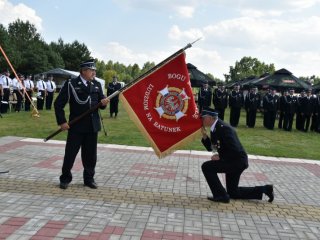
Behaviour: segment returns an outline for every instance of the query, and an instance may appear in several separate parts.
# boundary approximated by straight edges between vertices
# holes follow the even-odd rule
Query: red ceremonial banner
[[[147,76],[138,81],[132,86],[125,90],[120,94],[120,98],[131,119],[133,120],[144,136],[148,139],[159,158],[166,156],[179,147],[193,140],[199,135],[202,124],[197,107],[195,103],[185,59],[185,54],[183,52]]]

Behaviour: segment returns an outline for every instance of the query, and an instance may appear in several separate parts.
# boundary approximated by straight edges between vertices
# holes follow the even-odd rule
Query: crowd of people
[[[12,109],[16,112],[20,112],[23,107],[25,111],[30,111],[31,107],[31,102],[34,96],[36,97],[36,106],[38,110],[44,110],[44,106],[46,110],[51,110],[54,94],[56,90],[56,85],[53,79],[53,75],[49,75],[46,80],[45,77],[42,73],[39,78],[35,83],[32,79],[32,75],[28,75],[18,74],[18,79],[15,77],[10,79],[10,74],[9,70],[5,70],[1,76],[0,74],[0,108],[1,114],[7,113],[11,103],[12,105]]]
[[[242,109],[244,109],[246,113],[246,126],[249,128],[255,128],[257,113],[263,113],[263,126],[268,129],[273,130],[278,119],[278,123],[277,127],[286,131],[291,131],[295,120],[295,129],[306,132],[310,130],[320,133],[320,93],[316,94],[312,94],[312,89],[306,89],[301,91],[300,94],[296,94],[294,89],[289,89],[285,90],[281,93],[279,93],[273,88],[269,88],[265,94],[259,92],[257,86],[250,86],[249,91],[242,91],[237,83],[231,91],[227,91],[224,85],[220,85],[213,92],[206,81],[199,91],[197,96],[199,109],[200,113],[204,109],[208,108],[213,104],[216,110],[219,114],[219,119],[224,120],[226,108],[230,107],[230,117],[229,122],[231,126],[236,127],[239,125],[240,114]]]

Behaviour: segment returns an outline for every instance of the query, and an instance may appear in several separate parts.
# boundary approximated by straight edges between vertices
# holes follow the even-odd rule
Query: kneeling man
[[[241,144],[235,131],[232,127],[218,118],[218,113],[211,109],[206,109],[201,112],[203,126],[202,131],[202,143],[208,151],[212,151],[214,147],[217,151],[217,154],[213,155],[209,161],[203,163],[202,168],[203,173],[207,181],[213,195],[213,197],[208,197],[209,200],[217,202],[229,203],[230,199],[262,199],[264,193],[269,197],[268,201],[272,202],[274,198],[273,187],[272,185],[268,185],[251,187],[238,187],[239,183],[240,177],[243,172],[248,166],[248,158],[246,152]],[[218,177],[218,173],[226,173],[226,190],[222,185]],[[206,132],[206,127],[210,129],[210,138]]]

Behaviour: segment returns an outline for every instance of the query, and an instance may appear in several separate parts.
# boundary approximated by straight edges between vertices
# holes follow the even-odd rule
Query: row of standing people
[[[45,105],[46,110],[51,110],[54,94],[56,90],[56,85],[51,74],[45,82],[44,75],[40,75],[40,79],[36,80],[36,85],[32,79],[32,75],[27,75],[27,77],[21,74],[18,74],[20,81],[16,78],[10,79],[10,73],[7,69],[0,77],[0,97],[1,105],[0,109],[1,113],[8,113],[10,94],[12,94],[17,102],[14,105],[14,112],[20,112],[23,101],[24,103],[24,111],[30,111],[30,107],[32,98],[34,94],[36,94],[37,102],[37,110],[43,110]],[[27,93],[29,97],[26,96],[26,92]]]
[[[229,106],[230,110],[230,125],[237,127],[239,123],[241,109],[245,108],[246,114],[246,123],[247,127],[251,128],[255,127],[257,112],[263,112],[263,126],[270,130],[274,129],[276,118],[279,117],[278,126],[279,129],[283,129],[287,131],[291,131],[293,125],[295,115],[296,117],[296,130],[306,131],[310,130],[320,132],[320,95],[314,96],[312,93],[311,89],[301,92],[300,96],[296,96],[293,89],[285,90],[281,96],[277,94],[275,89],[270,89],[263,97],[258,91],[257,87],[251,87],[249,92],[244,95],[239,85],[235,85],[233,89],[229,94],[223,85],[219,86],[213,93],[206,82],[198,93],[198,104],[200,113],[204,109],[210,107],[211,102],[219,113],[219,117],[224,120],[225,109]]]

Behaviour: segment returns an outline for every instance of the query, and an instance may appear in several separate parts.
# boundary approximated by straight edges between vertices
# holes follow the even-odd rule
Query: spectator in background
[[[285,112],[285,99],[288,94],[288,91],[286,90],[284,90],[281,97],[279,98],[278,105],[279,118],[278,127],[280,129],[282,129],[283,125],[284,116]]]
[[[314,106],[313,107],[314,101],[312,94],[312,90],[310,89],[308,89],[307,94],[302,100],[301,98],[302,112],[302,117],[301,124],[302,130],[306,132],[309,130],[310,122],[311,117],[313,112]]]
[[[10,88],[12,85],[12,79],[10,78],[10,74],[9,70],[5,70],[3,75],[2,75],[0,79],[0,83],[2,87],[1,96],[2,94],[2,99],[1,110],[0,108],[1,113],[7,113],[9,106]]]
[[[313,108],[312,121],[310,129],[312,131],[319,132],[320,134],[320,92],[318,92],[318,93],[313,99]]]
[[[51,75],[50,74],[46,83],[47,94],[46,99],[46,110],[51,110],[54,94],[56,90],[56,85],[53,79],[53,76]]]
[[[261,99],[259,92],[258,94],[258,90],[255,86],[251,86],[250,91],[246,96],[245,99],[246,120],[246,123],[247,127],[251,128],[255,128],[256,118],[257,109],[259,108]]]
[[[28,75],[26,79],[24,81],[25,90],[28,95],[27,97],[25,94],[25,111],[30,111],[30,107],[32,99],[34,88],[34,84],[32,80],[31,81],[32,75]],[[30,96],[30,100],[29,98]]]
[[[37,109],[39,110],[43,110],[45,100],[47,93],[46,88],[46,84],[44,80],[44,75],[42,74],[41,73],[40,78],[37,82],[37,83],[36,87],[38,92],[37,93]]]
[[[216,112],[217,110],[219,114],[219,118],[222,120],[224,120],[224,115],[226,107],[227,109],[228,103],[228,94],[226,90],[225,91],[225,86],[221,84],[219,84],[218,87],[214,93],[213,100],[213,105],[215,106]]]
[[[20,81],[16,78],[15,77],[12,81],[13,91],[14,98],[15,96],[16,103],[14,107],[15,112],[20,112],[21,108],[21,105],[23,97],[23,87],[22,83],[24,80],[24,76],[21,74],[17,75],[19,76]]]
[[[120,89],[121,89],[121,85],[118,81],[118,78],[115,76],[113,76],[112,82],[108,84],[107,91],[107,96],[109,96]],[[118,113],[119,95],[118,95],[114,97],[110,100],[110,118],[112,118],[114,113],[114,117],[116,118],[118,114]]]
[[[277,112],[278,106],[278,98],[279,98],[276,94],[276,90],[272,88],[270,89],[270,93],[265,95],[263,103],[264,115],[264,121],[265,119],[264,125],[267,129],[272,130],[274,129],[274,126]]]
[[[293,121],[296,110],[297,99],[294,95],[294,89],[290,89],[289,92],[289,96],[288,94],[285,98],[285,109],[284,122],[283,129],[286,131],[291,131],[292,129]]]
[[[241,108],[243,107],[244,101],[243,95],[241,91],[240,93],[240,85],[238,84],[236,84],[231,92],[229,96],[230,117],[230,125],[234,127],[237,127],[239,123]]]
[[[300,131],[303,131],[303,114],[304,116],[303,109],[303,102],[306,95],[306,94],[305,90],[302,90],[300,94],[301,95],[297,97],[296,110],[296,129]]]
[[[199,112],[200,112],[204,109],[210,107],[212,99],[212,93],[211,89],[210,89],[207,81],[205,81],[200,89],[200,90],[198,94],[198,100]]]

